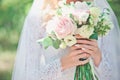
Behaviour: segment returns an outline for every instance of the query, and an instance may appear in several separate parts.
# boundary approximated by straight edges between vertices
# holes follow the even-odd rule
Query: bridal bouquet
[[[112,27],[112,23],[109,18],[109,9],[100,10],[98,7],[94,6],[95,5],[91,2],[79,2],[67,4],[66,1],[63,1],[59,3],[59,7],[55,10],[53,14],[52,19],[49,20],[46,24],[46,30],[47,36],[42,39],[38,40],[38,42],[42,43],[42,44],[46,50],[49,46],[52,46],[57,49],[61,48],[64,49],[73,45],[76,44],[77,41],[75,37],[73,36],[78,35],[79,35],[84,38],[92,39],[96,39],[97,41],[98,37],[100,37],[106,35]],[[83,66],[77,66],[74,80],[97,80],[97,77],[94,72],[91,62]]]

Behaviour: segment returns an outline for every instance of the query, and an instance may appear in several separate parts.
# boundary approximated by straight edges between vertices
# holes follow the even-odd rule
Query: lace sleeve
[[[53,61],[52,61],[49,63],[43,66],[42,63],[41,65],[39,61],[42,59],[40,59],[42,54],[44,55],[45,54],[44,51],[40,45],[38,45],[38,43],[36,41],[45,34],[42,33],[44,33],[44,29],[43,31],[42,28],[39,29],[40,26],[37,26],[36,24],[37,24],[36,22],[38,21],[35,20],[31,22],[30,22],[31,20],[32,19],[36,19],[38,18],[38,16],[36,17],[32,16],[34,17],[30,17],[32,18],[30,19],[27,19],[30,20],[30,21],[28,21],[30,30],[28,31],[30,32],[27,37],[32,41],[30,41],[26,42],[29,44],[27,45],[26,43],[26,47],[27,46],[30,48],[26,54],[29,54],[25,57],[27,58],[26,66],[27,64],[26,68],[27,66],[27,72],[26,70],[28,78],[27,80],[36,80],[40,79],[38,80],[52,80],[61,76],[60,73],[61,75],[61,67],[60,60],[59,58]],[[34,23],[35,25],[31,25],[29,24],[31,24]],[[36,79],[34,78],[37,78],[38,76],[38,79]],[[48,52],[47,54],[49,54]],[[35,75],[36,73],[36,77]]]
[[[117,58],[116,53],[117,53],[116,49],[117,49],[115,46],[115,41],[114,43],[112,39],[114,39],[114,37],[113,33],[114,29],[111,31],[110,32],[107,36],[106,36],[100,39],[99,38],[98,44],[99,42],[99,46],[101,50],[102,54],[102,60],[98,68],[97,66],[96,69],[98,71],[98,75],[100,78],[100,80],[117,80],[117,77],[115,76],[119,75],[117,73],[117,68],[118,70],[116,63],[117,59],[115,58]],[[117,40],[116,41],[117,43]]]
[[[104,44],[104,39],[106,38],[100,40],[102,41],[99,43],[101,43],[100,47],[102,55],[102,59],[100,65],[97,67],[96,68],[97,72],[98,70],[98,75],[100,80],[114,80],[110,78],[112,78],[112,70],[111,72],[112,68],[112,67],[110,59],[110,53],[111,53],[109,48],[107,48],[111,45],[109,45],[109,41]],[[106,46],[106,44],[107,44],[107,45]]]
[[[41,63],[41,56],[43,55],[46,57],[46,55],[43,54],[45,54],[43,49],[42,49],[41,45],[39,45],[36,41],[44,36],[45,34],[44,35],[45,31],[44,28],[41,27],[41,22],[42,22],[40,14],[40,13],[39,9],[38,11],[30,11],[30,12],[27,17],[25,21],[23,29],[21,38],[20,40],[18,49],[16,59],[13,75],[12,80],[53,80],[60,77],[61,75],[61,66],[60,57],[59,57],[55,59],[50,61],[50,62],[43,66]],[[47,57],[51,58],[51,56],[47,56]],[[47,54],[49,54],[48,52]]]

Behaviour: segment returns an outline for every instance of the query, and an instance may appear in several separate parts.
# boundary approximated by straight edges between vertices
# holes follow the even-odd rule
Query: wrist
[[[64,58],[65,57],[61,58],[61,66],[63,72],[65,69],[65,63]]]
[[[102,59],[102,57],[101,53],[97,53],[99,54],[93,58],[95,66],[98,67]]]

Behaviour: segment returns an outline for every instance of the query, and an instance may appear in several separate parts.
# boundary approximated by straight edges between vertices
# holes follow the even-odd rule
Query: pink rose
[[[77,26],[73,23],[71,19],[67,17],[60,17],[57,22],[55,29],[55,32],[58,38],[60,39],[64,38],[69,35],[74,33],[77,28]]]

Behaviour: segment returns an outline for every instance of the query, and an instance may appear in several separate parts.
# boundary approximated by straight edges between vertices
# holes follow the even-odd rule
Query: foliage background
[[[0,0],[0,80],[11,80],[11,77],[13,65],[15,57],[15,55],[17,47],[20,34],[20,32],[21,32],[25,17],[27,14],[29,10],[33,0]],[[109,0],[109,2],[115,13],[118,19],[119,25],[120,23],[120,0]]]

